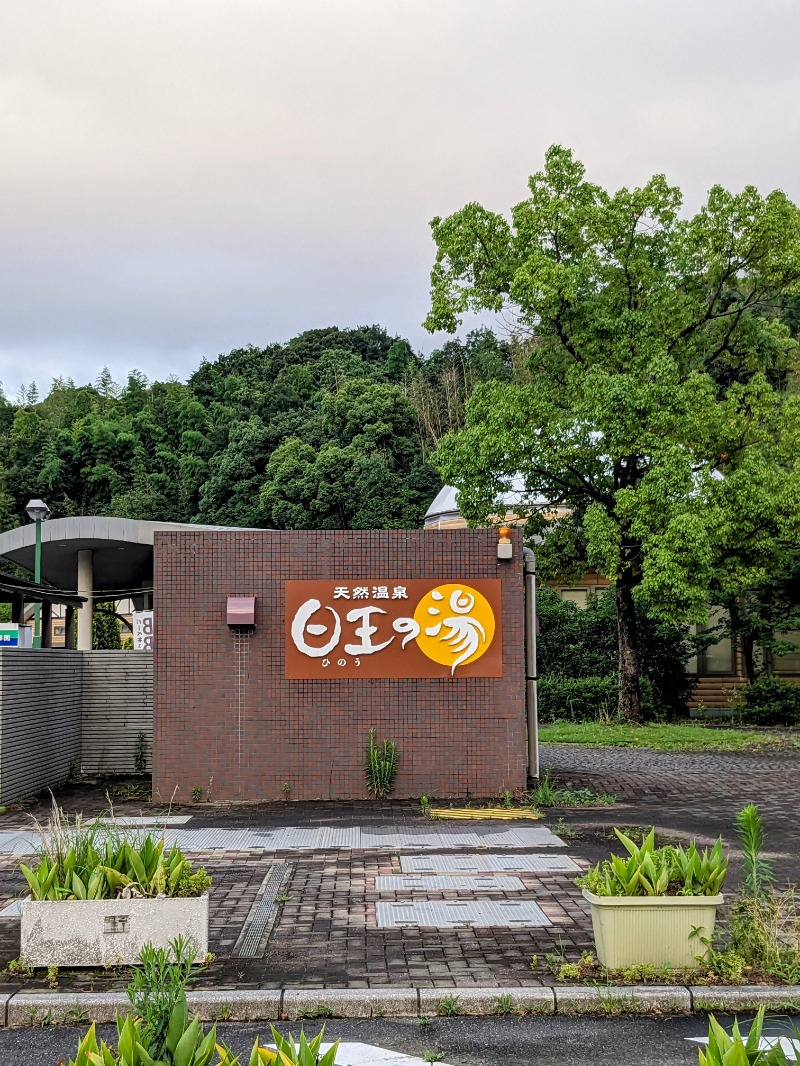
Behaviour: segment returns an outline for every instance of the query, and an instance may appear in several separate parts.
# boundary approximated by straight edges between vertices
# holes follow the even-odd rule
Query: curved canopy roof
[[[125,592],[152,586],[154,532],[161,530],[187,529],[202,530],[229,528],[225,527],[145,521],[122,518],[86,516],[54,519],[42,522],[42,579],[64,590],[75,590],[77,581],[77,552],[86,549],[93,551],[93,587],[98,592]],[[35,524],[31,523],[0,534],[0,556],[29,570],[34,571]]]

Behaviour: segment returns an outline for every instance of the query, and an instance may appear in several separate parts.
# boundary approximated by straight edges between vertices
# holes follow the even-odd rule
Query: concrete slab
[[[408,891],[431,892],[466,891],[472,892],[493,891],[522,891],[526,887],[518,877],[489,875],[481,876],[457,876],[391,875],[375,877],[375,889],[379,892],[397,892]]]
[[[460,900],[447,901],[377,902],[376,907],[376,920],[379,928],[410,926],[441,928],[476,927],[534,927],[551,925],[550,921],[538,905],[531,901],[523,901]]]
[[[419,856],[400,856],[401,869],[407,873],[448,872],[472,872],[487,871],[553,873],[579,873],[581,868],[567,855],[481,854],[469,855],[435,854]]]

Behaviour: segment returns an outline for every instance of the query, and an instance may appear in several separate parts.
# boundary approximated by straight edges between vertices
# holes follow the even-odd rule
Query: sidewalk
[[[544,822],[431,822],[411,803],[292,804],[222,808],[202,804],[173,809],[171,815],[182,820],[168,829],[212,875],[210,946],[216,957],[202,972],[196,987],[227,991],[357,989],[433,990],[472,989],[536,989],[557,983],[543,960],[547,953],[572,962],[593,945],[587,905],[573,882],[577,872],[607,854],[612,846],[611,826],[656,825],[665,834],[711,840],[721,832],[728,848],[736,845],[732,819],[746,802],[757,801],[765,816],[769,842],[780,878],[800,874],[800,832],[794,815],[800,804],[799,756],[680,755],[625,749],[586,749],[564,746],[543,750],[543,766],[554,766],[562,782],[618,794],[616,806],[549,812]],[[123,991],[129,978],[124,971],[61,971],[58,989],[72,992]],[[0,855],[0,907],[25,892],[17,855]],[[73,788],[58,800],[68,809],[97,814],[108,804],[100,789]],[[422,924],[385,927],[379,919],[411,903],[435,906],[437,925],[428,924],[430,912],[409,913]],[[19,918],[0,918],[0,961],[19,956]],[[10,810],[0,816],[0,843],[23,839],[30,813]],[[496,916],[512,914],[516,904],[527,904],[526,915],[540,913],[547,925],[499,923]],[[0,992],[46,988],[41,972],[25,982],[7,979]],[[114,809],[118,816],[154,815],[154,810],[139,802],[121,802]],[[531,869],[532,859],[572,858],[559,869]],[[464,915],[460,928],[441,927],[442,913]],[[473,903],[492,918],[471,919],[464,905]],[[552,829],[563,830],[565,847],[553,846]],[[406,878],[421,877],[413,890]],[[735,860],[728,890],[735,886]]]

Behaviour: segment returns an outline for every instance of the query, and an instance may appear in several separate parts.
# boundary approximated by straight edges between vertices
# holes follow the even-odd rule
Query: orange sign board
[[[501,580],[439,581],[430,579],[401,581],[285,581],[285,676],[292,679],[498,677],[503,676],[501,623],[502,617]]]

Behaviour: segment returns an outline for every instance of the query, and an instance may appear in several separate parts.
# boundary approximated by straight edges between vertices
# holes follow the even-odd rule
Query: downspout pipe
[[[537,669],[536,614],[536,576],[535,555],[531,548],[524,547],[523,552],[524,559],[525,607],[525,681],[528,755],[528,775],[532,778],[538,778],[540,774],[538,736]]]

